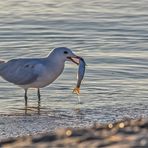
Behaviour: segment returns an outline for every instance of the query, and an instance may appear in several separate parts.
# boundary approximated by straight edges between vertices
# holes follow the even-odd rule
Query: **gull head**
[[[68,61],[72,61],[73,63],[78,64],[78,60],[76,60],[80,58],[80,57],[74,54],[71,50],[71,49],[64,47],[60,47],[53,49],[53,50],[50,55],[54,57],[55,58],[57,59],[55,60],[60,60],[62,62]]]

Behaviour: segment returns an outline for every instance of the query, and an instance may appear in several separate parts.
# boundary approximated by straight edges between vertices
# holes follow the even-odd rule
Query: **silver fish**
[[[86,64],[83,58],[80,57],[79,60],[79,65],[77,77],[77,84],[73,91],[74,94],[75,92],[78,96],[80,93],[80,86],[82,81],[84,77],[85,72],[85,68]]]

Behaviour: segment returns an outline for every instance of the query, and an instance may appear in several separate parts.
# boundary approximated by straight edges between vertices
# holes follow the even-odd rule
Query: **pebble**
[[[13,148],[20,147],[24,148],[28,147],[32,147],[36,148],[40,147],[44,148],[49,147],[69,147],[74,148],[76,147],[81,148],[94,147],[92,148],[103,147],[111,148],[126,147],[134,148],[141,147],[148,147],[148,119],[144,118],[146,119],[129,120],[121,121],[122,122],[111,123],[104,125],[97,124],[95,123],[93,127],[75,129],[71,128],[63,129],[59,129],[53,133],[39,134],[38,135],[22,137],[18,138],[14,138],[3,141],[0,144],[1,147],[8,148]]]

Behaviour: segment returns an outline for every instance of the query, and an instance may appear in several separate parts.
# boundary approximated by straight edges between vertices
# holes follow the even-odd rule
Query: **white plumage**
[[[48,85],[51,83],[63,72],[65,61],[69,61],[70,60],[74,62],[75,62],[73,58],[80,58],[74,54],[71,50],[65,47],[58,47],[60,48],[55,48],[48,56],[44,58],[24,59],[13,59],[9,61],[5,62],[6,61],[0,61],[0,76],[4,79],[23,88],[25,91],[25,103],[27,106],[27,90],[30,88],[37,88],[38,90],[38,96],[40,99],[40,94],[39,89]]]

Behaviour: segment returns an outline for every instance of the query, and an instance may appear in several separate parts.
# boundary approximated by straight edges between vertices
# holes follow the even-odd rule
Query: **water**
[[[78,100],[77,96],[71,93],[76,84],[76,80],[77,66],[67,63],[63,74],[51,85],[41,90],[42,99],[41,104],[41,115],[45,115],[51,113],[67,116],[75,121],[75,117],[80,115],[84,117],[78,119],[90,122],[98,121],[105,122],[126,118],[135,118],[148,115],[148,34],[148,10],[147,1],[131,0],[120,1],[118,0],[87,0],[83,1],[79,0],[72,1],[68,0],[29,0],[6,0],[0,2],[0,59],[8,60],[12,58],[23,57],[39,57],[46,56],[54,47],[65,46],[71,48],[77,54],[83,57],[86,61],[87,65],[85,78],[81,87],[81,93],[80,98],[83,104],[77,104]],[[24,91],[20,88],[9,83],[0,78],[0,114],[24,114]],[[29,98],[29,107],[32,109],[31,114],[36,114],[37,99],[36,90],[31,89],[28,94]]]

